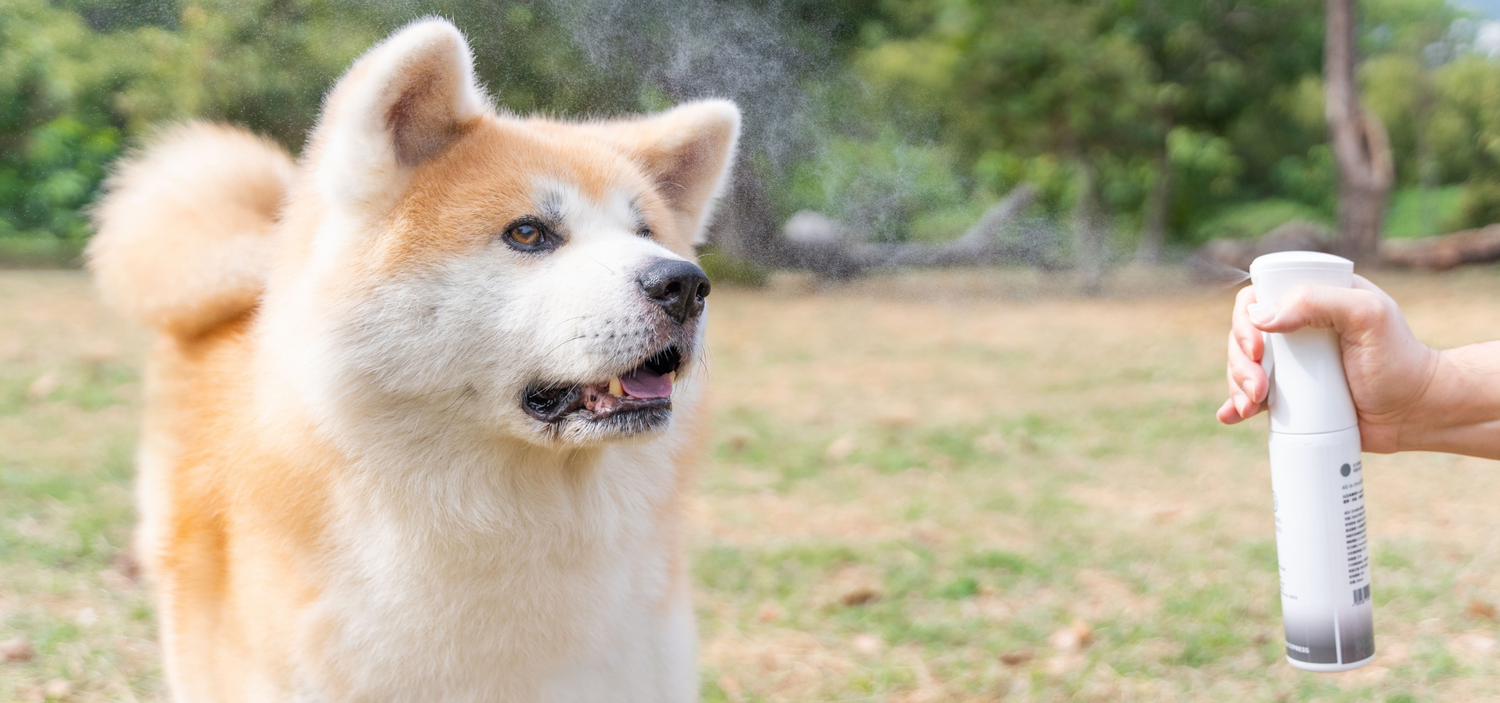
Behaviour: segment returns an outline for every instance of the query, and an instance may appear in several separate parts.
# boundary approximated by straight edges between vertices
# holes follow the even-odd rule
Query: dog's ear
[[[488,110],[485,94],[474,78],[471,52],[462,34],[445,19],[424,19],[408,25],[368,51],[340,80],[327,99],[313,143],[318,150],[319,182],[325,193],[344,206],[383,205],[402,189],[412,168],[442,152]]]
[[[734,103],[726,100],[705,100],[685,104],[668,111],[645,118],[612,124],[617,138],[643,165],[676,216],[681,230],[692,244],[701,243],[713,202],[725,191],[740,132],[740,111]]]

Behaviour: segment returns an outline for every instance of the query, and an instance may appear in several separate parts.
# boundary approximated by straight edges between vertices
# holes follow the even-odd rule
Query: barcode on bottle
[[[1366,584],[1365,586],[1353,590],[1353,595],[1354,605],[1360,605],[1369,599],[1370,595],[1370,585]]]

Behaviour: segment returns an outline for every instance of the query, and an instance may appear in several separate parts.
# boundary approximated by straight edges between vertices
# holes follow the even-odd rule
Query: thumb
[[[1250,305],[1246,312],[1254,327],[1266,332],[1289,333],[1307,327],[1323,329],[1334,329],[1342,333],[1348,330],[1368,328],[1376,324],[1385,311],[1381,296],[1369,290],[1326,286],[1298,286],[1275,303]]]

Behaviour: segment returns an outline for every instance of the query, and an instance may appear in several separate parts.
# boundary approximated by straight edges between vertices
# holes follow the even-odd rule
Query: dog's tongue
[[[668,376],[655,374],[644,368],[639,368],[620,378],[623,390],[627,395],[639,399],[670,398],[672,390],[672,381]]]

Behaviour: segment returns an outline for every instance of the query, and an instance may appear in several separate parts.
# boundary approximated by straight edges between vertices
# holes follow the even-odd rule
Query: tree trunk
[[[1106,255],[1097,178],[1093,165],[1083,158],[1076,160],[1078,174],[1077,195],[1072,214],[1072,228],[1074,236],[1074,253],[1076,265],[1080,275],[1083,291],[1088,295],[1097,295],[1102,292],[1105,261]]]
[[[1355,75],[1354,11],[1353,0],[1326,0],[1325,66],[1325,113],[1339,173],[1339,210],[1340,249],[1355,261],[1372,262],[1377,261],[1381,222],[1393,177],[1390,149],[1385,131],[1377,117],[1362,110]]]
[[[1138,264],[1155,266],[1161,262],[1166,234],[1167,220],[1171,198],[1171,183],[1172,169],[1169,155],[1164,144],[1159,160],[1157,177],[1147,198],[1142,239],[1137,250],[1135,259]]]

